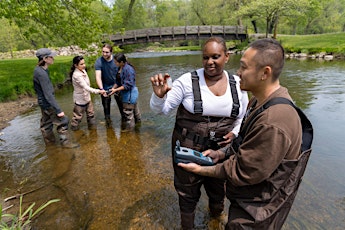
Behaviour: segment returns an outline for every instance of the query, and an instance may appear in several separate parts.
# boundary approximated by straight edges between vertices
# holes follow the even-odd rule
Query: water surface
[[[88,131],[85,117],[81,124],[81,130],[73,132],[73,137],[81,144],[80,148],[69,150],[57,146],[45,147],[39,128],[40,112],[38,108],[13,120],[10,126],[4,129],[0,142],[0,196],[2,200],[16,194],[30,192],[24,196],[24,207],[35,201],[36,207],[51,199],[58,198],[62,200],[50,206],[34,221],[33,226],[37,229],[179,229],[179,212],[177,196],[173,186],[173,174],[170,153],[170,138],[174,123],[174,114],[167,116],[157,116],[150,111],[149,102],[152,91],[149,77],[158,72],[169,72],[174,80],[184,73],[201,67],[201,56],[194,52],[182,52],[178,53],[134,53],[129,55],[129,61],[135,66],[137,73],[137,83],[140,93],[139,103],[143,117],[142,125],[133,132],[120,132],[120,114],[113,99],[111,113],[113,124],[111,128],[106,128],[100,99],[98,95],[92,95],[97,119],[97,130]],[[312,154],[295,202],[283,229],[344,229],[345,199],[345,150],[342,132],[345,127],[345,64],[340,61],[327,62],[314,60],[287,60],[280,83],[288,88],[297,105],[301,107],[313,123],[315,132]],[[73,104],[71,86],[57,92],[58,102],[68,116],[72,117]],[[197,208],[196,225],[198,229],[207,229],[208,214],[206,197],[204,192]],[[232,56],[227,68],[233,74],[238,67],[240,56]],[[15,205],[9,212],[18,207],[19,199],[13,199],[7,202],[2,202],[3,206]],[[89,75],[95,87],[93,71]]]

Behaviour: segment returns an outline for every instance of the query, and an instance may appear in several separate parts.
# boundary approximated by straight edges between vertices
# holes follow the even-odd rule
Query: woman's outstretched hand
[[[161,74],[157,74],[153,76],[152,76],[150,80],[151,80],[152,86],[154,92],[158,97],[163,98],[166,93],[172,88],[168,86],[167,80],[166,80],[169,75],[167,72],[164,76]]]

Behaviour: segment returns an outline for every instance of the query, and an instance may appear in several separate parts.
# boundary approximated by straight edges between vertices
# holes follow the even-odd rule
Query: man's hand
[[[178,167],[179,166],[183,168],[187,171],[194,172],[192,173],[199,174],[201,170],[201,168],[202,166],[199,165],[195,163],[178,163]]]
[[[187,171],[204,176],[212,177],[216,177],[215,172],[215,166],[201,166],[195,163],[187,163],[189,164],[182,163],[178,163],[178,165]]]
[[[61,112],[56,115],[59,117],[64,117],[65,114],[63,113],[65,112]]]
[[[220,150],[216,150],[208,149],[207,151],[206,149],[203,153],[204,156],[207,156],[213,159],[211,160],[215,163],[216,163],[220,160],[224,159],[225,157],[225,153],[221,152]]]
[[[112,88],[108,90],[107,95],[108,97],[109,95],[109,97],[115,93],[115,89],[113,88]]]
[[[168,74],[167,73],[163,76],[162,74],[157,74],[153,76],[152,76],[150,80],[151,80],[152,86],[154,92],[158,97],[163,98],[164,96],[171,88],[168,86],[167,81],[165,76],[170,74]]]

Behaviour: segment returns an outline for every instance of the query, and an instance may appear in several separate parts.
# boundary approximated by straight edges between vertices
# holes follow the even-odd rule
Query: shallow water
[[[99,96],[95,95],[93,99],[97,121],[97,129],[88,131],[85,119],[81,122],[81,130],[73,132],[73,136],[80,144],[80,148],[70,150],[55,146],[45,147],[39,128],[40,112],[38,108],[13,120],[0,137],[0,183],[1,199],[20,193],[31,192],[24,196],[24,206],[36,201],[36,207],[51,199],[60,198],[60,202],[50,205],[33,223],[34,229],[179,229],[179,211],[177,197],[173,187],[173,176],[170,153],[170,139],[174,121],[174,114],[167,116],[157,116],[150,111],[149,100],[152,92],[149,76],[159,72],[169,72],[173,79],[188,71],[201,67],[201,57],[193,51],[181,53],[134,53],[129,55],[130,61],[137,69],[137,83],[140,93],[139,105],[143,116],[142,124],[133,132],[120,132],[120,115],[113,99],[112,104],[112,115],[113,124],[111,128],[106,128],[103,118],[103,112]],[[345,166],[345,160],[342,130],[345,128],[345,79],[343,62],[338,61],[328,62],[312,60],[288,60],[281,79],[282,85],[287,86],[296,103],[304,110],[314,125],[315,134],[312,154],[295,202],[283,229],[344,229],[345,199]],[[206,197],[203,193],[197,209],[196,225],[198,229],[207,229],[208,218]],[[67,115],[72,117],[72,88],[68,87],[57,93],[57,99]],[[232,56],[227,68],[233,73],[238,68],[239,56]],[[14,199],[2,203],[4,207],[14,204],[9,213],[18,207],[19,199]],[[91,80],[95,76],[89,72]]]

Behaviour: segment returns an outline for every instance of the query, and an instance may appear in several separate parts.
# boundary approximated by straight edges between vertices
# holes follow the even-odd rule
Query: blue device
[[[211,158],[209,157],[204,156],[201,152],[185,147],[181,147],[180,144],[180,143],[177,139],[175,149],[175,155],[174,157],[175,163],[189,163],[193,162],[196,163],[200,165],[209,166],[214,165],[214,164]]]

